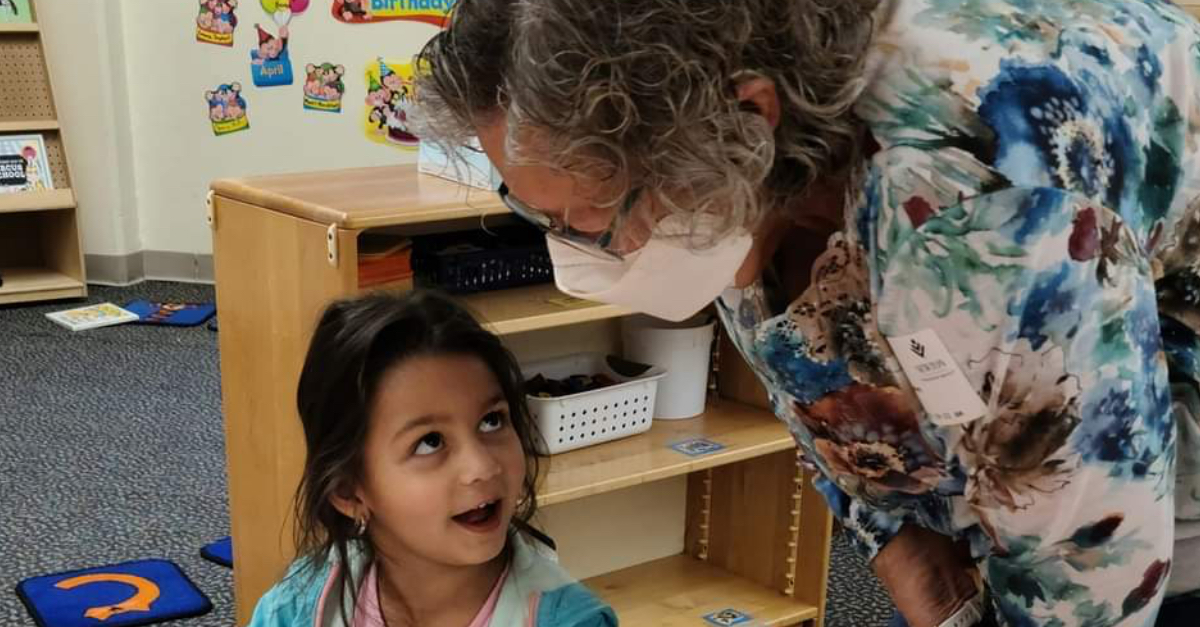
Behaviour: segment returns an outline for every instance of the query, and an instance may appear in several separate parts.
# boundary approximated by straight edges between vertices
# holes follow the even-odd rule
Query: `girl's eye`
[[[498,411],[493,411],[484,416],[480,424],[480,431],[487,433],[495,432],[501,429],[505,424],[507,417],[504,412]]]
[[[439,433],[435,432],[423,436],[418,442],[414,451],[414,455],[429,455],[437,452],[444,446],[444,437]]]

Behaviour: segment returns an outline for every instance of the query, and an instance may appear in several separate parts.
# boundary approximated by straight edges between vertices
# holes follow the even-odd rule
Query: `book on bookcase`
[[[87,297],[88,289],[80,236],[81,218],[68,161],[65,126],[59,118],[45,50],[46,37],[56,37],[55,25],[41,22],[38,0],[0,0],[0,306]],[[70,46],[65,38],[62,45]]]
[[[365,234],[359,238],[358,271],[359,288],[376,288],[384,286],[397,286],[406,282],[411,283],[413,272],[411,260],[412,242],[407,238],[383,235]]]
[[[0,135],[0,193],[8,193],[30,191],[43,191],[55,188],[48,160],[44,138],[39,134],[26,134],[24,135]]]
[[[29,0],[0,0],[0,24],[31,24],[34,22]]]

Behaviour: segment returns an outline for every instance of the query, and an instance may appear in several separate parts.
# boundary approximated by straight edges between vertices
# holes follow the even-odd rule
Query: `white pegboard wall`
[[[0,121],[55,119],[56,115],[49,80],[36,33],[8,34],[0,35]]]
[[[71,183],[68,173],[67,161],[60,135],[57,131],[42,133],[46,147],[46,154],[55,188],[71,187]]]

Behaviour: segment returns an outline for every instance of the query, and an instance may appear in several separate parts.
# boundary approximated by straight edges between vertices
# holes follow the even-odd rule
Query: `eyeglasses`
[[[624,260],[624,255],[611,248],[620,219],[627,216],[639,197],[640,189],[635,189],[627,196],[621,210],[606,230],[598,236],[584,233],[571,228],[565,219],[559,220],[529,205],[512,195],[505,184],[501,183],[497,193],[507,208],[519,217],[536,227],[548,236],[585,253],[602,256],[614,260]]]

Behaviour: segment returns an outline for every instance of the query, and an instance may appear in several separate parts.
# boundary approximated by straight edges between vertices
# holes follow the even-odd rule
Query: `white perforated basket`
[[[588,392],[551,398],[527,397],[527,402],[544,440],[543,453],[554,454],[633,435],[647,431],[652,426],[658,381],[667,374],[665,369],[655,367],[636,377],[622,376],[611,369],[601,353],[581,353],[559,358],[522,365],[523,375],[528,379],[540,374],[548,378],[560,379],[575,375],[592,375],[603,373],[620,383]]]

